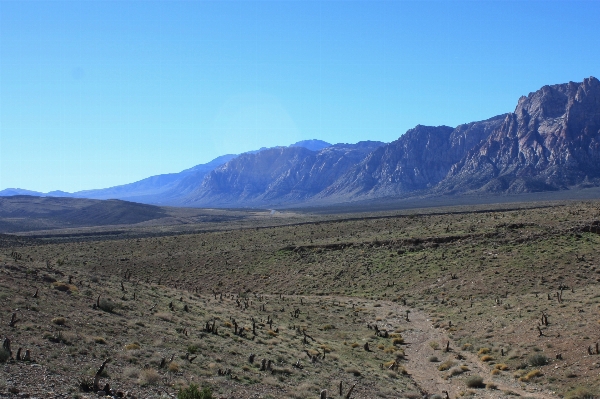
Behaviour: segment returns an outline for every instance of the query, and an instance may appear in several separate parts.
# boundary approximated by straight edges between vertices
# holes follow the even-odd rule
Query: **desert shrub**
[[[195,354],[197,353],[199,349],[198,345],[192,344],[187,347],[187,352],[191,354]]]
[[[462,369],[464,368],[458,367],[453,367],[449,370],[448,375],[448,377],[452,377],[458,375],[459,375],[465,372],[466,371]]]
[[[123,372],[124,375],[129,378],[139,378],[140,371],[139,370],[139,369],[131,367],[126,367]]]
[[[429,345],[432,349],[437,350],[439,349],[439,343],[435,341],[431,341],[430,340]]]
[[[393,337],[392,343],[395,345],[399,345],[404,344],[404,338],[400,337],[395,337],[394,339]]]
[[[148,368],[141,371],[140,374],[139,380],[139,384],[143,386],[148,385],[155,385],[159,383],[161,378],[159,373],[154,369],[150,368]]]
[[[177,395],[177,399],[213,399],[211,388],[205,387],[200,391],[198,386],[192,383],[186,388],[180,389]]]
[[[544,355],[540,353],[535,353],[537,354],[534,354],[528,358],[530,364],[535,367],[544,366],[544,365],[548,364],[548,358]]]
[[[0,363],[3,363],[8,361],[10,357],[10,356],[9,352],[5,349],[4,348],[0,348]]]
[[[485,386],[483,382],[483,378],[479,376],[475,375],[468,377],[465,381],[467,387],[472,388],[481,388]]]
[[[64,334],[60,331],[59,331],[55,334],[54,334],[47,332],[43,334],[43,338],[55,343],[62,343],[66,345],[71,345],[74,339],[73,335],[71,334]]]
[[[335,326],[334,326],[330,324],[327,324],[322,327],[322,328],[324,331],[328,331],[329,330],[335,329]]]
[[[432,356],[427,359],[431,362],[439,362],[439,360],[437,356]]]
[[[117,306],[115,302],[109,299],[102,298],[99,302],[99,308],[104,311],[109,313],[113,313]]]
[[[178,372],[179,370],[179,364],[175,362],[170,362],[168,366],[168,371],[174,373]]]
[[[125,350],[136,350],[140,349],[140,345],[137,343],[131,343],[126,345],[125,346]]]
[[[568,392],[567,393],[564,398],[567,399],[596,399],[597,397],[592,390],[586,387],[578,387]]]
[[[63,317],[56,317],[52,319],[51,322],[57,325],[64,326],[66,322],[66,319]]]

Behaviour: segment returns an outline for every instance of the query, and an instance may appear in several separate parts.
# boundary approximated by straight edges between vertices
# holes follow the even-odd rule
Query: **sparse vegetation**
[[[474,376],[470,376],[466,378],[465,383],[467,387],[472,388],[482,388],[486,386],[483,382],[483,378],[479,376],[475,375]]]
[[[183,388],[179,390],[177,395],[177,399],[213,399],[213,395],[209,387],[205,387],[200,391],[198,386],[194,384],[190,384],[187,388]]]
[[[35,261],[11,260],[11,249],[0,253],[0,305],[15,364],[22,361],[28,349],[34,362],[50,369],[53,377],[77,381],[83,370],[92,381],[101,362],[108,357],[109,384],[115,389],[133,391],[140,398],[149,389],[166,389],[173,395],[193,381],[210,380],[215,392],[260,392],[266,397],[316,397],[323,388],[337,395],[339,387],[331,385],[331,376],[341,372],[345,397],[352,381],[359,381],[352,396],[394,398],[420,389],[408,376],[417,362],[433,376],[468,392],[475,386],[464,386],[471,374],[486,376],[486,384],[507,392],[506,378],[512,375],[543,393],[555,391],[564,396],[595,389],[600,382],[589,374],[598,361],[595,342],[600,301],[598,255],[600,235],[581,230],[600,215],[598,204],[593,202],[574,205],[473,213],[463,208],[452,214],[435,211],[410,217],[394,213],[371,219],[359,218],[256,229],[236,229],[188,234],[116,239],[57,240],[18,248],[23,257]],[[421,334],[420,352],[415,354],[416,334]],[[49,270],[45,259],[64,259],[62,266],[51,261]],[[512,391],[525,397],[523,390],[510,385]]]

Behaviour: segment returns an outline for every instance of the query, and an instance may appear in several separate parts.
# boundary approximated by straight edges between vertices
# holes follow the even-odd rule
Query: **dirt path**
[[[405,325],[407,330],[402,334],[407,344],[405,352],[407,360],[404,366],[418,386],[430,395],[437,394],[445,397],[444,391],[448,391],[450,398],[454,399],[460,397],[458,393],[470,390],[476,393],[474,397],[487,398],[514,398],[516,395],[508,395],[509,392],[515,393],[525,398],[551,399],[559,397],[531,383],[522,383],[513,377],[511,371],[505,372],[495,376],[491,375],[492,368],[480,360],[476,354],[466,351],[461,351],[454,342],[448,339],[444,330],[433,327],[433,324],[424,313],[411,309],[410,322],[402,321],[401,324]],[[444,376],[448,376],[448,371],[438,371],[440,362],[432,362],[428,359],[432,356],[437,356],[442,362],[450,358],[456,359],[456,365],[466,365],[469,370],[459,375],[444,380]],[[484,383],[494,383],[498,389],[470,389],[466,387],[464,379],[471,375],[479,375],[484,379]],[[440,350],[434,350],[429,344],[434,341],[440,344]],[[446,353],[443,349],[448,341],[450,342],[450,352]],[[401,314],[405,313],[405,309],[400,307],[397,311]],[[458,353],[465,358],[461,360],[455,358]]]

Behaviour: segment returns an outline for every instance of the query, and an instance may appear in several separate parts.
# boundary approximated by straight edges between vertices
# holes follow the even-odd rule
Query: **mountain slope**
[[[104,201],[87,199],[23,196],[0,197],[0,232],[7,232],[26,231],[70,227],[99,226],[129,224],[133,224],[166,217],[167,213],[162,208],[154,206],[118,200],[108,200]]]
[[[454,129],[447,126],[432,127],[419,125],[408,131],[397,140],[377,149],[367,156],[363,162],[350,170],[321,194],[322,198],[339,196],[353,198],[371,198],[387,196],[403,195],[432,188],[445,178],[452,166],[467,154],[468,150],[486,138],[502,122],[503,116],[498,116],[488,120],[461,125]]]
[[[483,142],[471,150],[468,155],[454,166],[437,191],[465,191],[474,190],[494,192],[529,192],[564,189],[581,185],[591,186],[600,184],[600,80],[590,77],[582,82],[545,86],[535,92],[520,98],[514,113],[506,115],[501,125]]]
[[[368,141],[355,144],[338,144],[323,149],[317,152],[300,147],[282,147],[265,150],[255,154],[244,154],[209,173],[200,187],[183,200],[182,204],[190,206],[233,206],[268,205],[303,201],[311,198],[330,185],[351,167],[362,160],[369,153],[384,143]]]

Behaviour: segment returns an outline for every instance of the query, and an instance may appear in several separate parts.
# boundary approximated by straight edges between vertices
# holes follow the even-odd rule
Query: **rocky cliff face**
[[[592,77],[581,82],[547,86],[520,99],[514,113],[506,115],[501,125],[480,144],[474,147],[465,158],[453,165],[447,177],[437,190],[445,191],[466,191],[471,190],[488,191],[525,192],[564,189],[582,184],[597,185],[600,178],[600,81]]]
[[[503,117],[497,117],[484,121],[461,125],[455,129],[447,126],[433,127],[419,125],[408,131],[396,141],[379,148],[367,156],[363,162],[352,169],[324,191],[320,196],[327,197],[339,195],[347,196],[374,197],[404,195],[412,192],[430,189],[444,179],[452,166],[467,154],[471,148],[478,144],[500,125]]]
[[[189,205],[219,205],[224,206],[242,205],[246,206],[297,202],[311,198],[333,183],[350,168],[362,161],[364,157],[384,143],[368,141],[355,144],[337,144],[318,151],[313,151],[300,147],[283,147],[268,149],[255,154],[244,154],[209,173],[199,188],[183,199],[182,203]]]

